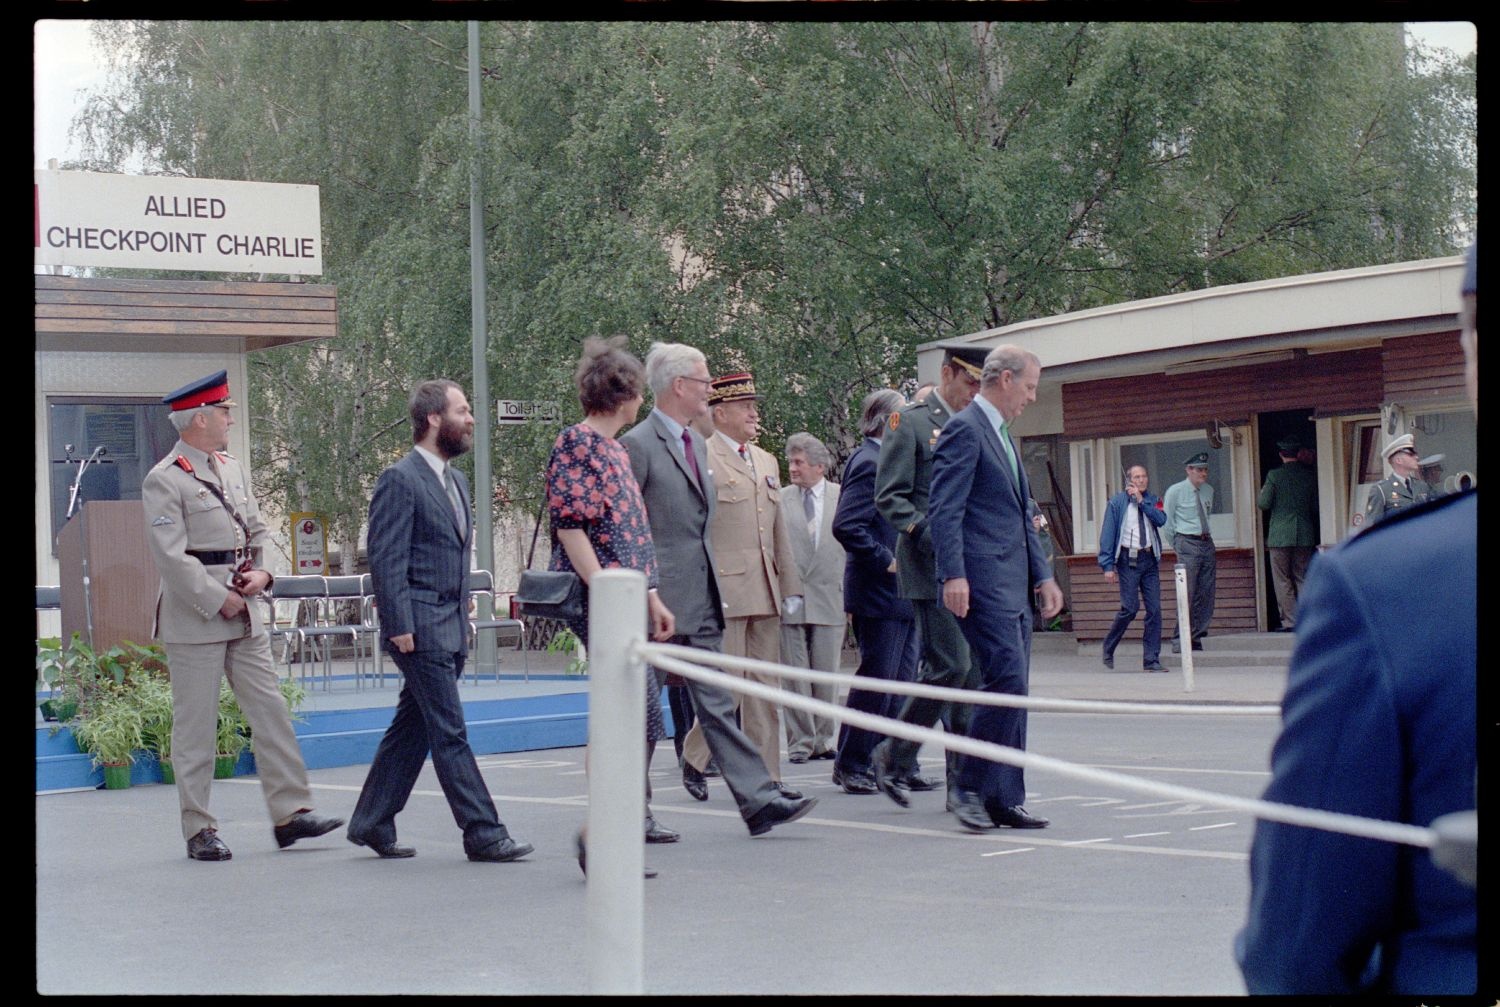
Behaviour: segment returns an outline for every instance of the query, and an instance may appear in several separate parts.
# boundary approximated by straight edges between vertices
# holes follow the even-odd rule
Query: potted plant
[[[73,735],[80,749],[89,753],[95,767],[103,766],[106,789],[124,789],[130,787],[130,768],[135,760],[135,751],[143,745],[143,723],[141,711],[131,690],[125,687],[117,687],[99,693],[93,699],[87,716],[79,718],[72,727]]]
[[[141,667],[131,675],[130,681],[135,699],[142,716],[143,747],[155,754],[159,764],[163,783],[174,784],[175,780],[171,762],[171,744],[173,717],[173,706],[170,682],[164,675]]]
[[[233,777],[236,764],[240,755],[249,743],[248,722],[227,682],[221,682],[216,739],[216,753],[214,779],[224,779]]]

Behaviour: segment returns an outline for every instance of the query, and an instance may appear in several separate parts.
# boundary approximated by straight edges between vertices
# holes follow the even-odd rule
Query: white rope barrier
[[[724,654],[713,654],[713,664],[733,670],[750,671],[784,678],[892,694],[979,705],[1006,706],[1047,712],[1224,715],[1237,716],[1277,716],[1281,707],[1273,705],[1206,704],[1198,702],[1150,703],[1034,697],[937,686],[920,683],[852,677],[848,674],[817,671]],[[651,664],[659,664],[653,655],[660,654],[701,663],[706,651],[685,646],[651,643],[646,658]]]
[[[1250,814],[1260,819],[1423,848],[1433,848],[1437,837],[1429,828],[1216,793],[1083,766],[1013,748],[924,728],[822,701],[722,672],[713,666],[735,667],[756,666],[753,670],[781,673],[802,671],[692,648],[643,642],[634,646],[635,655],[664,670],[792,708],[833,716],[853,726],[922,743],[930,743],[967,755],[1030,769],[1044,770],[1090,782],[1178,800],[1203,803]],[[963,702],[978,702],[995,694],[962,690],[928,688],[930,692],[959,693]],[[855,680],[849,683],[857,689],[875,685],[878,680]],[[1194,713],[1208,712],[1213,707],[1193,708]]]

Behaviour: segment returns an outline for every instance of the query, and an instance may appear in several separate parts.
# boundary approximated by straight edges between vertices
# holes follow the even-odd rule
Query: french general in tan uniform
[[[711,538],[725,614],[724,649],[725,654],[780,662],[780,616],[784,600],[795,597],[799,611],[803,591],[781,505],[778,461],[770,453],[748,442],[758,428],[757,396],[749,373],[716,378],[709,389],[717,433],[707,439],[707,452],[717,503],[711,523]],[[739,702],[743,731],[758,748],[773,780],[779,781],[781,737],[779,708],[776,703],[742,695]],[[711,757],[701,729],[696,723],[684,742],[684,764],[702,769]],[[746,672],[746,677],[779,688],[780,679]]]
[[[242,464],[223,450],[232,421],[226,373],[222,371],[165,396],[181,438],[143,480],[142,493],[150,549],[162,581],[156,609],[156,636],[167,653],[173,696],[172,755],[188,856],[200,860],[230,860],[230,851],[217,836],[217,822],[208,809],[214,762],[220,681],[226,677],[253,731],[257,769],[279,846],[331,831],[343,822],[313,813],[307,775],[274,667],[257,595],[271,584],[271,575],[262,568],[266,531]]]

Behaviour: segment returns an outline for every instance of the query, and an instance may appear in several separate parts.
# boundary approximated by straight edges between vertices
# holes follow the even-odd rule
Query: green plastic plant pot
[[[226,779],[233,778],[235,774],[235,767],[238,760],[237,756],[217,755],[215,759],[214,779]]]
[[[131,766],[127,764],[113,765],[105,764],[103,769],[105,789],[112,790],[128,789],[131,785]]]

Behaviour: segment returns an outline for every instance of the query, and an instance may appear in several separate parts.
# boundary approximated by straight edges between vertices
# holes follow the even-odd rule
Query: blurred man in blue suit
[[[934,456],[929,521],[944,605],[955,615],[970,646],[982,691],[1020,695],[1028,694],[1032,595],[1037,592],[1040,615],[1047,620],[1062,610],[1063,600],[1026,507],[1032,492],[1008,427],[1035,398],[1041,370],[1037,356],[1019,347],[1004,344],[989,351],[982,369],[980,390],[971,403],[941,428]],[[1024,810],[1024,775],[1021,768],[969,757],[964,762],[954,812],[964,826],[976,831],[997,827],[1044,828],[1049,822]],[[1017,708],[977,705],[970,727],[970,737],[1025,750],[1027,712]]]
[[[1314,560],[1298,603],[1297,638],[1283,703],[1283,730],[1273,749],[1267,800],[1425,826],[1443,816],[1477,807],[1477,491],[1467,491],[1403,510]],[[1297,994],[1367,993],[1429,997],[1477,992],[1477,891],[1435,864],[1429,851],[1315,829],[1261,821],[1252,844],[1249,919],[1236,941],[1236,955],[1250,993]],[[1477,415],[1477,244],[1469,253],[1460,318],[1469,397]],[[1413,590],[1411,585],[1429,582],[1432,570],[1443,570],[1442,590]]]

